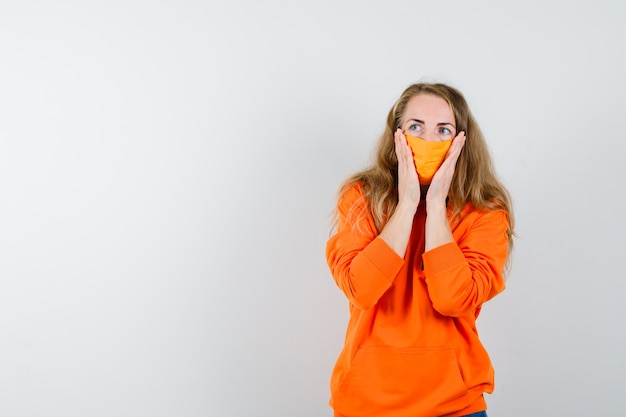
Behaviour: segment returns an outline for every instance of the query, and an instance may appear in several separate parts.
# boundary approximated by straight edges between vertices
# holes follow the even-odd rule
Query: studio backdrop
[[[490,417],[624,415],[626,324],[624,257],[626,149],[623,131],[626,63],[626,3],[614,1],[314,1],[84,1],[5,1],[0,4],[0,411],[1,417],[329,416],[329,376],[343,343],[349,304],[333,281],[323,256],[339,185],[349,175],[367,165],[388,111],[405,86],[418,81],[443,81],[463,91],[487,139],[499,176],[514,197],[517,237],[506,291],[484,306],[477,328],[496,368],[496,393],[487,397]]]

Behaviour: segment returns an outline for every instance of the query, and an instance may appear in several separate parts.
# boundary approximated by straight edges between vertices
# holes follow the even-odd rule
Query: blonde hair
[[[513,251],[514,219],[510,194],[497,178],[487,145],[478,125],[471,113],[465,99],[460,91],[447,85],[438,83],[419,83],[407,87],[388,114],[386,126],[375,151],[375,158],[371,166],[349,177],[340,188],[339,197],[356,184],[360,184],[366,204],[362,207],[367,207],[373,218],[377,229],[381,231],[396,208],[398,201],[397,180],[397,159],[394,142],[394,132],[400,127],[407,104],[412,97],[421,94],[430,94],[444,99],[449,105],[455,118],[457,132],[465,131],[466,141],[457,162],[448,197],[453,219],[458,219],[467,203],[471,203],[477,209],[489,211],[500,209],[506,213],[508,218],[507,236],[508,240],[508,252]]]

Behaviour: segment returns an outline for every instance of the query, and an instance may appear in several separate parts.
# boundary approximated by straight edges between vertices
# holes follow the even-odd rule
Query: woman
[[[388,114],[386,128],[379,142],[374,165],[350,177],[341,188],[337,212],[337,232],[327,242],[326,257],[333,277],[350,302],[350,316],[345,343],[331,377],[332,405],[336,417],[427,417],[486,416],[484,394],[493,392],[494,372],[487,353],[479,340],[475,323],[483,304],[505,289],[504,270],[512,247],[513,219],[509,194],[496,177],[484,139],[461,92],[446,85],[421,83],[407,87]]]

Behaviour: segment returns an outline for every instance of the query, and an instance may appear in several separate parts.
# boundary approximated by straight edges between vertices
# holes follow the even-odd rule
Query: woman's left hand
[[[444,161],[435,174],[428,189],[426,197],[427,205],[428,207],[428,203],[441,203],[445,208],[445,203],[455,170],[456,164],[466,139],[465,132],[461,131],[454,139]]]

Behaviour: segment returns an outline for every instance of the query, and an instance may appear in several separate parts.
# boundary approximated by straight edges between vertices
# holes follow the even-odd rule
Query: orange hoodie
[[[403,260],[380,238],[361,192],[360,186],[356,184],[343,195],[338,205],[338,232],[327,242],[326,257],[333,277],[350,302],[350,315],[344,347],[336,363],[331,379],[331,404],[336,416],[355,417],[456,417],[487,409],[482,393],[494,391],[494,373],[488,354],[480,342],[475,324],[482,304],[506,288],[502,273],[507,254],[507,215],[501,210],[488,212],[477,210],[469,203],[464,209],[459,220],[450,224],[455,241],[424,252],[425,202],[421,201],[416,213],[407,251]]]

